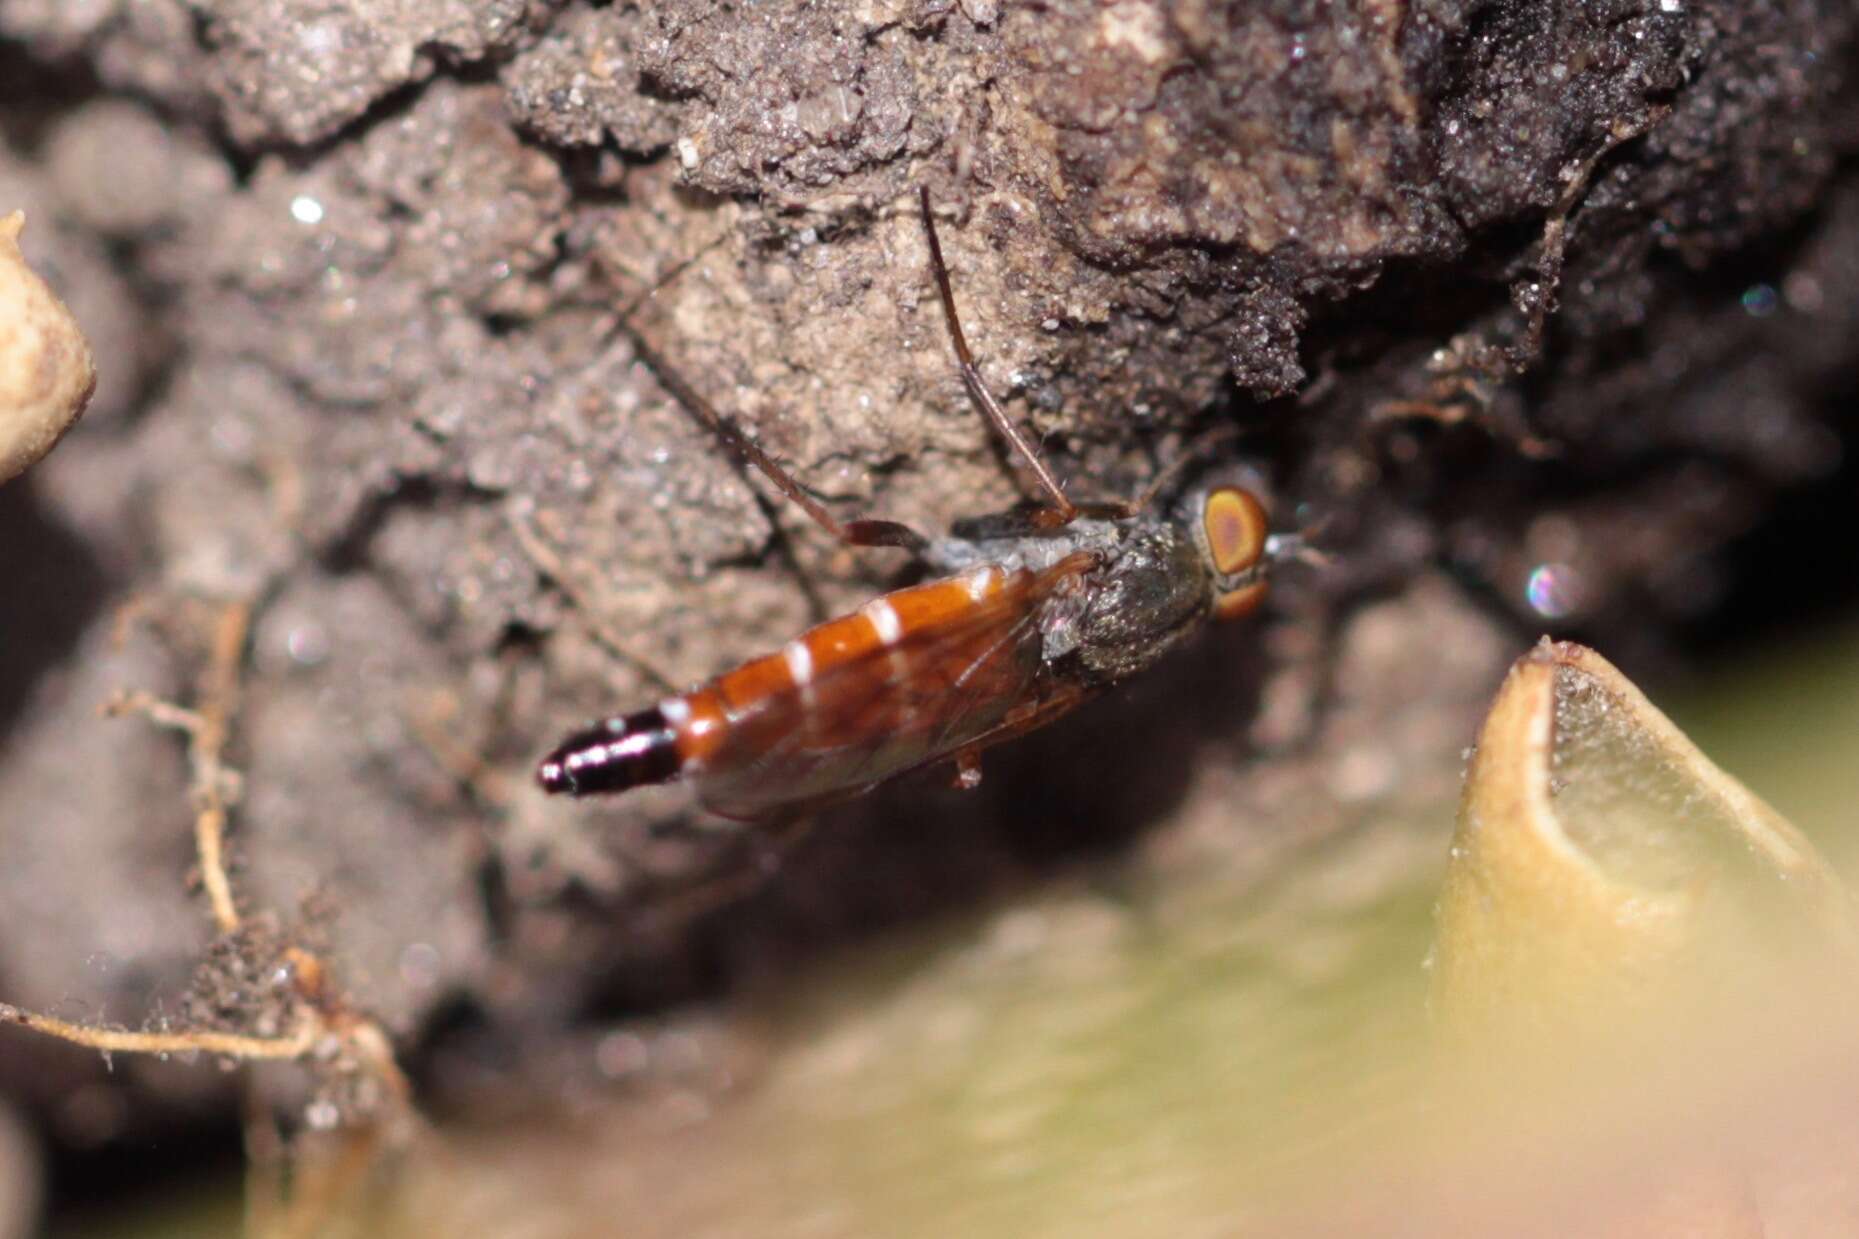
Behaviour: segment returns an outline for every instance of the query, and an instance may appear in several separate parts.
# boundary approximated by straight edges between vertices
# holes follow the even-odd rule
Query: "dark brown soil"
[[[103,381],[86,422],[41,466],[0,493],[0,990],[9,1001],[135,1023],[185,992],[210,927],[191,891],[185,768],[174,740],[96,709],[119,686],[186,695],[206,641],[180,599],[259,603],[231,761],[244,772],[234,878],[252,907],[312,917],[356,998],[404,1036],[412,1065],[459,1039],[543,1052],[577,1022],[721,995],[822,945],[1008,889],[1102,852],[1254,855],[1257,837],[1207,836],[1184,789],[1216,768],[1264,834],[1304,837],[1356,818],[1361,800],[1435,794],[1498,667],[1543,627],[1588,635],[1630,668],[1670,659],[1676,633],[1738,597],[1733,547],[1808,491],[1849,495],[1859,337],[1859,106],[1852,6],[1844,1],[1313,5],[886,0],[864,5],[413,0],[345,7],[314,0],[0,0],[0,209],[27,208],[26,247],[91,333]],[[691,875],[744,872],[743,839],[699,831],[676,789],[583,808],[543,800],[527,769],[562,727],[720,670],[898,578],[899,553],[846,554],[732,464],[636,359],[617,313],[669,275],[633,323],[838,513],[883,515],[926,530],[1013,502],[1017,483],[961,393],[913,205],[917,185],[934,195],[968,334],[988,376],[1080,493],[1126,495],[1205,429],[1237,424],[1294,522],[1319,523],[1333,566],[1289,573],[1270,614],[996,760],[972,797],[921,780],[834,815],[750,901],[700,915]],[[79,1144],[226,1099],[222,1073],[167,1063],[125,1068],[8,1035],[0,1084]],[[1852,579],[1849,533],[1813,549],[1814,578]],[[116,645],[116,610],[136,598],[149,619]],[[128,1101],[73,1108],[86,1088]]]

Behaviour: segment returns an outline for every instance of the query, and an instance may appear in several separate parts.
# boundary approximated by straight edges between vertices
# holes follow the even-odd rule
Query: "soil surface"
[[[1738,551],[1802,510],[1850,519],[1859,345],[1859,15],[1843,0],[1360,4],[938,0],[750,4],[266,0],[0,0],[0,211],[27,210],[26,253],[86,327],[101,375],[92,409],[53,455],[0,493],[0,986],[7,1001],[130,1024],[193,1012],[235,1025],[257,1001],[225,960],[194,978],[211,930],[193,890],[186,763],[175,738],[97,710],[119,688],[190,698],[217,603],[251,602],[255,618],[229,761],[242,772],[232,876],[245,902],[318,942],[439,1093],[492,1054],[541,1055],[580,1024],[722,995],[871,929],[1006,892],[1098,855],[1138,853],[1161,872],[1240,864],[1449,785],[1497,671],[1544,627],[1593,640],[1632,672],[1672,664],[1680,633],[1748,594]],[[1046,734],[992,755],[979,793],[919,779],[836,813],[779,859],[739,832],[710,830],[675,787],[586,807],[544,800],[528,771],[562,728],[714,673],[908,576],[903,554],[843,550],[731,459],[636,357],[635,332],[841,516],[880,515],[932,532],[1026,493],[964,394],[928,268],[915,188],[932,195],[966,330],[986,377],[1079,496],[1126,496],[1218,427],[1272,478],[1281,522],[1315,529],[1331,564],[1287,569],[1268,610]],[[230,1104],[226,1074],[176,1063],[116,1064],[13,1035],[0,1058],[0,1088],[77,1146]],[[1762,581],[1852,579],[1852,555],[1811,541],[1755,565]],[[736,899],[729,882],[779,862],[777,875]]]

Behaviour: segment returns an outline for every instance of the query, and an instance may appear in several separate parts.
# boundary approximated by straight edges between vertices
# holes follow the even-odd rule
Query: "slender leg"
[[[933,270],[966,389],[993,428],[1009,446],[1011,450],[1031,471],[1050,502],[1050,507],[1043,510],[1038,522],[1044,527],[1051,528],[1068,524],[1078,516],[1078,511],[1032,445],[1014,426],[998,402],[986,386],[975,364],[960,324],[954,301],[951,283],[933,220],[927,186],[919,186],[920,209],[928,240]]]
[[[1239,434],[1237,426],[1225,425],[1217,427],[1201,436],[1180,453],[1174,460],[1160,467],[1155,476],[1139,495],[1125,506],[1131,513],[1148,510],[1163,493],[1175,485],[1190,466],[1209,459],[1217,449],[1235,440]]]
[[[721,414],[640,332],[628,328],[636,352],[673,397],[712,431],[744,463],[754,468],[830,535],[853,546],[892,546],[918,552],[927,546],[925,538],[899,522],[866,519],[840,522],[771,457]]]
[[[699,919],[746,900],[766,888],[782,866],[811,834],[815,824],[813,816],[803,812],[772,819],[742,833],[738,846],[727,849],[717,862],[728,867],[726,872],[712,874],[692,886],[675,888],[662,899],[653,900],[645,912],[645,929],[663,932],[680,931]]]
[[[959,790],[971,790],[981,783],[981,755],[984,750],[1023,734],[1042,728],[1095,696],[1097,690],[1068,685],[1055,690],[1044,700],[1010,714],[1002,723],[975,739],[954,755],[954,786]]]

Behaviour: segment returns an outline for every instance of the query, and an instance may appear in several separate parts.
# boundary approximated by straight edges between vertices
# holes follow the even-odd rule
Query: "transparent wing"
[[[898,640],[820,671],[807,686],[772,694],[733,721],[723,745],[696,780],[699,798],[708,808],[726,816],[750,819],[847,798],[900,773],[937,761],[1039,709],[1046,690],[1041,687],[1041,618],[1053,595],[1076,584],[1087,560],[1077,555],[1041,572],[1023,570],[1010,574],[999,592],[953,617],[903,633]]]

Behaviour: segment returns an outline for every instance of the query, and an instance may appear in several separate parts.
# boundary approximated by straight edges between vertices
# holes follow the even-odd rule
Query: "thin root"
[[[448,693],[436,692],[423,697],[410,697],[404,707],[404,713],[415,738],[447,776],[489,805],[502,812],[508,812],[517,797],[511,780],[502,770],[491,764],[479,750],[456,739],[452,727],[460,712],[457,700]]]
[[[295,1151],[267,1124],[268,1142],[253,1119],[257,1094],[248,1090],[248,1129],[257,1197],[248,1216],[249,1233],[267,1239],[303,1239],[321,1232],[349,1189],[364,1176],[383,1138],[412,1131],[411,1085],[396,1061],[390,1037],[376,1020],[348,1006],[330,985],[322,960],[301,946],[287,946],[279,958],[295,979],[293,1025],[281,1036],[261,1036],[209,1029],[135,1031],[74,1022],[0,1002],[0,1024],[12,1024],[100,1053],[208,1055],[250,1063],[311,1060],[346,1061],[377,1081],[389,1103],[371,1124],[340,1134],[343,1156],[325,1167],[300,1165],[287,1176],[284,1155]],[[111,716],[136,714],[186,737],[199,869],[214,919],[222,936],[238,932],[242,923],[226,869],[223,838],[240,780],[222,759],[241,694],[240,674],[254,608],[250,602],[234,602],[220,609],[192,709],[142,692],[118,694],[104,709]],[[127,608],[118,618],[124,629],[136,616]]]
[[[228,793],[237,780],[223,764],[223,752],[240,698],[239,671],[250,626],[251,604],[241,601],[225,605],[215,626],[209,660],[201,679],[198,708],[189,709],[142,692],[119,695],[106,704],[105,713],[113,717],[138,713],[156,724],[186,734],[191,773],[190,794],[196,809],[195,838],[203,886],[217,927],[222,934],[238,930],[240,918],[226,871],[224,849]]]
[[[292,1032],[282,1037],[261,1037],[207,1030],[186,1030],[170,1032],[135,1031],[75,1023],[0,1002],[0,1022],[15,1024],[83,1047],[107,1053],[172,1054],[198,1053],[222,1056],[246,1061],[299,1059],[309,1052],[325,1034],[322,1020],[313,1014],[306,1015]]]
[[[568,598],[585,619],[596,642],[613,657],[644,675],[662,692],[676,692],[678,686],[649,662],[633,652],[600,618],[601,610],[584,585],[567,567],[561,558],[527,519],[513,512],[506,512],[507,524],[519,545],[537,570],[552,581]]]

